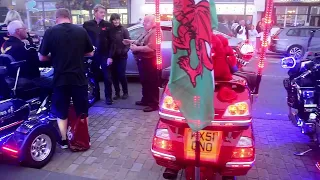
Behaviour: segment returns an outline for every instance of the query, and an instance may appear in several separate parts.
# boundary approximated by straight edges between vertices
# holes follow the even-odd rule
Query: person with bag
[[[56,10],[56,25],[46,31],[41,44],[39,52],[39,57],[40,61],[45,61],[52,60],[54,70],[53,91],[51,108],[51,112],[57,119],[58,126],[61,134],[61,143],[60,141],[61,148],[68,149],[67,133],[68,123],[67,118],[68,120],[71,99],[72,97],[73,106],[78,120],[82,119],[84,122],[82,127],[88,129],[87,125],[88,109],[88,84],[85,73],[84,58],[86,56],[93,56],[94,49],[87,32],[83,28],[71,23],[71,14],[69,10],[64,8]],[[88,138],[89,134],[88,131],[77,132],[84,135]]]
[[[126,77],[126,70],[127,60],[128,56],[127,53],[129,50],[129,45],[125,45],[121,42],[125,39],[129,39],[129,33],[127,29],[121,25],[120,20],[120,15],[118,14],[112,14],[110,17],[110,21],[113,25],[113,27],[110,31],[110,34],[112,45],[111,44],[112,50],[112,56],[113,62],[111,66],[113,84],[115,91],[115,96],[112,100],[117,100],[121,98],[123,99],[127,99],[128,97],[128,85]],[[122,87],[123,94],[124,95],[120,96],[120,88],[119,83],[120,83]]]

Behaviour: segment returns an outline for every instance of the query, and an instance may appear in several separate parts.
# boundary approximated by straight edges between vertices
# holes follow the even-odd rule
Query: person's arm
[[[136,46],[135,48],[136,50],[134,51],[145,52],[151,52],[156,51],[156,31],[152,32],[154,33],[151,33],[148,39],[148,44],[147,44],[144,46]]]
[[[94,54],[94,50],[93,45],[90,39],[88,34],[86,33],[88,32],[83,33],[85,34],[85,52],[84,56],[87,57],[92,57]]]
[[[48,29],[45,33],[40,47],[39,50],[38,57],[39,55],[39,60],[42,61],[49,61],[50,59],[50,54],[51,50],[50,43],[50,29]]]
[[[124,39],[130,39],[129,33],[126,27],[125,29],[123,26],[123,35]],[[128,52],[130,48],[130,46],[128,45],[126,45],[124,50],[126,51],[124,52]]]

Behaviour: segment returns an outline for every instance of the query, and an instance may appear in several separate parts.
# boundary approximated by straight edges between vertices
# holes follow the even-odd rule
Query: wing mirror
[[[286,57],[281,60],[281,64],[282,68],[289,69],[294,68],[296,64],[296,61],[294,57]]]

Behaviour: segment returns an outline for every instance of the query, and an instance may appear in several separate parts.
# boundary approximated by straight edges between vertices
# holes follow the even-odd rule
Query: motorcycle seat
[[[7,67],[5,66],[0,66],[0,75],[6,75],[7,73]]]
[[[20,78],[18,79],[17,90],[21,91],[34,89],[36,86],[34,82],[28,79],[24,78]],[[11,90],[12,88],[13,90],[15,83],[15,78],[9,78],[9,77],[5,79],[7,83]]]
[[[249,89],[252,91],[256,88],[257,73],[252,71],[238,71],[233,74],[240,77],[241,77],[245,79],[246,79]]]

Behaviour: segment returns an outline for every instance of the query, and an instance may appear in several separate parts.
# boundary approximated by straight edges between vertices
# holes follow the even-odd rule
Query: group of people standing
[[[127,80],[125,75],[127,62],[127,53],[130,47],[129,45],[125,45],[122,41],[125,39],[130,39],[128,30],[120,24],[120,15],[116,14],[112,14],[109,21],[105,21],[104,19],[106,11],[104,6],[98,4],[94,8],[94,19],[86,22],[82,25],[87,32],[92,42],[96,49],[93,58],[93,62],[91,66],[95,81],[95,96],[96,100],[100,100],[100,92],[99,81],[100,69],[102,70],[105,88],[105,92],[106,104],[111,105],[113,102],[113,100],[124,99],[128,99],[128,89]],[[112,83],[114,86],[115,92],[115,96],[112,98]],[[122,87],[122,96],[120,93],[120,83]]]
[[[244,20],[242,20],[238,22],[240,23],[234,23],[236,24],[232,25],[232,29],[234,32],[237,38],[241,39],[245,41],[248,40],[251,45],[255,48],[255,54],[259,49],[260,48],[258,44],[262,41],[263,35],[263,25],[262,21],[259,21],[256,27],[253,25],[252,24],[248,25],[247,26]],[[270,42],[270,38],[269,36],[269,40]],[[258,43],[257,41],[258,38]]]
[[[156,63],[156,39],[155,16],[145,16],[143,23],[145,31],[137,40],[130,40],[128,30],[120,24],[120,16],[117,14],[112,14],[109,22],[104,20],[105,12],[105,7],[99,4],[94,7],[94,19],[84,23],[83,28],[76,25],[72,24],[70,11],[64,8],[58,9],[55,15],[56,25],[48,29],[45,33],[38,52],[35,48],[28,48],[25,42],[28,38],[27,29],[21,19],[20,15],[15,11],[10,11],[7,15],[13,14],[17,17],[11,19],[3,28],[7,29],[9,34],[1,48],[6,50],[0,53],[11,55],[17,61],[26,60],[26,65],[20,70],[26,72],[25,76],[30,75],[30,71],[36,73],[36,77],[40,77],[39,66],[38,62],[50,62],[54,69],[54,74],[53,79],[48,79],[46,86],[50,86],[52,94],[51,111],[52,118],[56,118],[61,134],[61,148],[68,148],[67,136],[68,114],[71,97],[77,116],[88,117],[88,83],[85,75],[84,58],[87,57],[93,59],[92,70],[96,84],[96,100],[100,99],[99,76],[99,70],[103,72],[104,79],[106,103],[110,106],[115,99],[128,99],[128,87],[126,77],[127,52],[130,48],[137,62],[142,86],[142,99],[136,102],[136,105],[145,106],[144,112],[149,112],[158,110],[158,83]],[[114,86],[116,95],[112,98],[112,83]],[[120,94],[120,83],[122,87],[122,94]],[[36,79],[32,77],[30,80]]]
[[[96,100],[100,100],[99,73],[99,69],[102,69],[104,80],[106,104],[109,105],[113,104],[113,100],[124,99],[128,99],[128,85],[126,77],[126,68],[129,48],[133,53],[138,67],[142,88],[142,99],[134,104],[141,106],[145,106],[144,111],[147,112],[158,110],[158,88],[156,62],[156,37],[155,20],[154,16],[145,16],[143,23],[145,33],[141,34],[136,40],[130,40],[129,33],[127,29],[120,24],[120,16],[117,14],[111,14],[109,22],[104,20],[105,14],[105,7],[99,4],[94,7],[94,19],[89,21],[85,22],[83,26],[86,30],[93,44],[96,48],[93,58],[92,71],[94,74],[96,83],[96,93],[95,91]],[[112,83],[115,90],[115,96],[112,98]],[[120,85],[121,83],[122,91],[122,96],[120,93]]]

